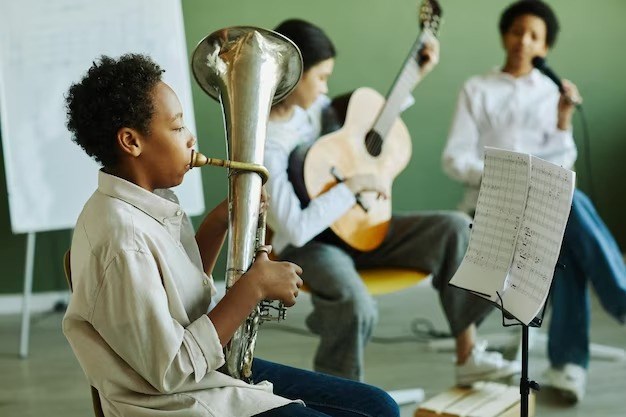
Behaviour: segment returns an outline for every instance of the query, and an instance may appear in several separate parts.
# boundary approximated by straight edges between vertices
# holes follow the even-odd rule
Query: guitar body
[[[331,226],[332,231],[344,242],[353,248],[363,251],[373,250],[381,244],[387,233],[391,216],[391,200],[393,179],[406,167],[410,159],[412,146],[408,128],[399,118],[395,121],[383,143],[380,154],[374,156],[366,149],[365,139],[385,102],[385,98],[373,89],[367,88],[359,88],[352,93],[347,106],[344,124],[340,129],[318,139],[309,149],[304,160],[303,169],[303,180],[309,198],[313,199],[328,190],[338,182],[331,171],[334,167],[343,178],[348,178],[357,174],[372,174],[379,178],[384,185],[387,199],[379,198],[373,193],[365,193],[360,196],[368,210],[366,211],[357,204]]]
[[[410,160],[412,144],[407,127],[399,117],[404,102],[420,79],[419,69],[423,44],[421,34],[414,44],[386,99],[372,88],[358,88],[347,99],[343,97],[333,101],[334,117],[322,118],[323,132],[338,129],[319,138],[316,142],[298,147],[290,155],[288,176],[303,207],[307,206],[310,200],[326,192],[341,180],[360,174],[373,174],[383,185],[387,199],[379,199],[375,193],[361,193],[358,197],[358,204],[353,207],[330,227],[332,234],[327,229],[315,238],[332,243],[343,243],[361,251],[370,251],[378,247],[387,236],[392,210],[391,203],[392,185],[395,178],[406,166]],[[424,0],[419,10],[420,27],[434,36],[438,33],[441,15],[441,7],[436,0]]]

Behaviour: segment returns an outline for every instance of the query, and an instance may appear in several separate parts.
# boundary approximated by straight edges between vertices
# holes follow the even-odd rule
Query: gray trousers
[[[321,338],[314,360],[314,370],[355,380],[363,380],[363,367],[364,347],[369,340],[378,318],[377,307],[358,274],[357,269],[381,267],[403,267],[432,273],[432,283],[437,290],[452,333],[455,337],[473,323],[478,324],[492,308],[490,303],[463,290],[447,285],[460,264],[468,246],[470,218],[461,212],[434,212],[426,213],[393,215],[387,238],[376,250],[368,252],[360,252],[352,249],[313,240],[299,248],[289,246],[280,254],[280,258],[300,265],[303,269],[303,279],[311,289],[314,310],[306,320],[307,326]]]

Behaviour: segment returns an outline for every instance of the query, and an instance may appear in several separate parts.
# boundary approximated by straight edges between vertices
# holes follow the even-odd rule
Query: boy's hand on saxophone
[[[258,300],[277,300],[281,301],[288,307],[293,306],[295,302],[303,282],[299,275],[302,275],[302,269],[296,264],[289,262],[282,262],[271,261],[268,257],[268,251],[272,249],[267,247],[263,247],[257,254],[255,261],[250,268],[240,279],[245,278],[246,283],[255,289]]]

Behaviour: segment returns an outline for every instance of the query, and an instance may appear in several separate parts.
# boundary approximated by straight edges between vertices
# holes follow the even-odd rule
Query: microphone
[[[557,85],[560,94],[566,94],[561,80],[556,74],[546,63],[544,57],[537,56],[532,59],[532,65],[549,78]],[[577,107],[581,107],[581,103],[580,98],[575,100],[571,97],[565,96],[566,99]]]
[[[560,93],[563,94],[564,90],[562,82],[560,78],[556,74],[546,63],[544,58],[539,56],[535,56],[532,60],[532,65],[549,78],[557,85]]]

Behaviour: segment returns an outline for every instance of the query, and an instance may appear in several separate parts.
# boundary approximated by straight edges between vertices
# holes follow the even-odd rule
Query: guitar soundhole
[[[381,136],[375,130],[370,130],[366,136],[365,141],[365,146],[369,154],[373,156],[379,156],[382,150],[382,144],[383,142]]]

